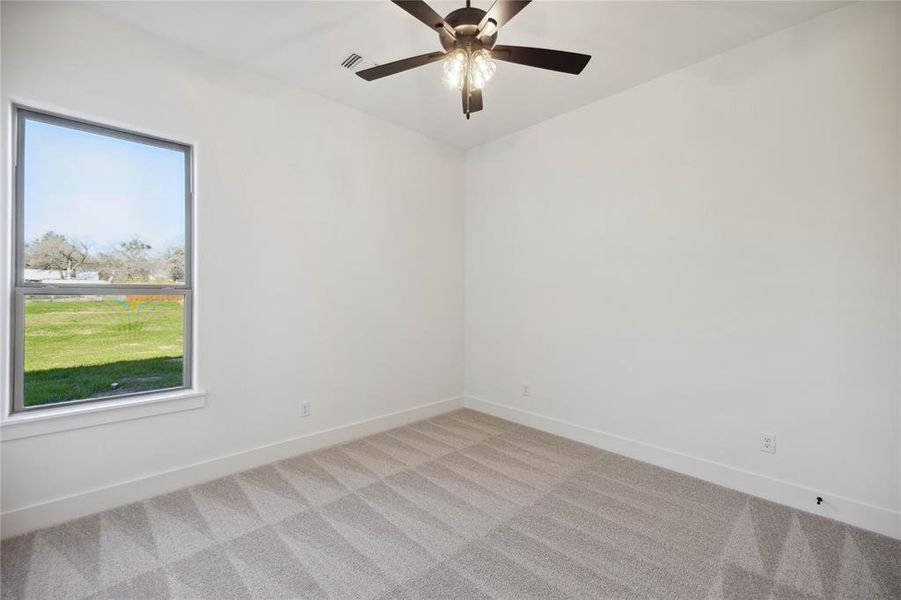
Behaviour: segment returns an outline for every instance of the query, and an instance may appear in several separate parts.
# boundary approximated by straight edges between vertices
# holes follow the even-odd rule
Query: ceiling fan
[[[548,49],[516,46],[496,45],[498,30],[532,1],[497,0],[487,12],[471,6],[468,0],[465,7],[453,11],[443,18],[422,0],[391,0],[398,6],[437,32],[444,50],[407,58],[358,71],[357,75],[369,82],[444,59],[445,84],[462,92],[463,114],[469,119],[471,113],[483,109],[482,90],[497,69],[494,59],[550,70],[579,75],[590,59],[589,55]]]

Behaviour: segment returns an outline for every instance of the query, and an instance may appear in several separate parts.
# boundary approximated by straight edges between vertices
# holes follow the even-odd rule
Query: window
[[[191,387],[192,246],[191,241],[191,147],[181,144],[22,108],[15,108],[15,249],[13,320],[13,411],[27,411],[44,407]]]

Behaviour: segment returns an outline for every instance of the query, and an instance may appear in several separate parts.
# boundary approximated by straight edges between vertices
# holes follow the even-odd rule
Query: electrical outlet
[[[301,403],[300,408],[300,417],[306,417],[310,416],[311,410],[311,402],[307,401]]]
[[[521,393],[522,397],[530,397],[531,393],[531,389],[529,384],[523,384],[522,386]]]
[[[760,450],[763,452],[774,454],[776,453],[776,438],[775,434],[762,432],[760,434]]]

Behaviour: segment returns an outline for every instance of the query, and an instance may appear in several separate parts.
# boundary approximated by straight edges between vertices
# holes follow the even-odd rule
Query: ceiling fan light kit
[[[487,51],[480,49],[468,52],[462,49],[455,49],[447,55],[444,61],[445,84],[451,89],[462,90],[467,75],[473,90],[481,90],[493,76],[496,70],[496,64]]]
[[[374,80],[438,61],[444,60],[444,80],[447,87],[461,92],[464,116],[469,119],[472,112],[483,110],[482,90],[492,78],[497,68],[495,60],[572,74],[580,74],[591,57],[587,55],[549,49],[496,45],[497,35],[500,28],[529,4],[531,0],[497,0],[487,12],[471,6],[468,0],[465,7],[453,11],[443,18],[422,0],[391,0],[398,6],[437,32],[443,50],[396,61],[358,71],[357,75],[368,81]]]

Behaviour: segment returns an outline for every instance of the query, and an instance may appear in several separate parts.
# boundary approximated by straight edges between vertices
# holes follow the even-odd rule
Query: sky
[[[105,251],[136,236],[151,245],[153,252],[184,243],[185,221],[185,155],[179,151],[27,119],[25,123],[24,176],[24,241],[29,242],[52,230],[85,243],[92,251]]]

